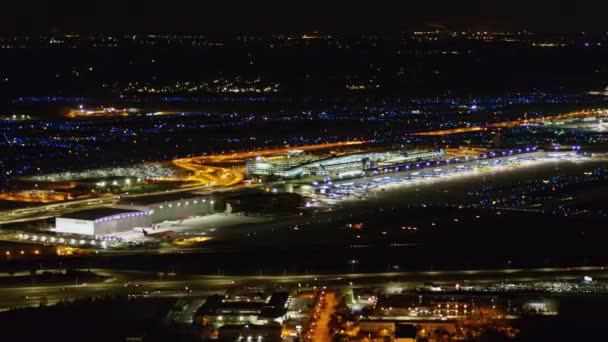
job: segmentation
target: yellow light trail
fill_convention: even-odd
[[[412,135],[415,136],[432,136],[447,135],[465,133],[481,131],[483,131],[487,130],[487,128],[475,126],[471,127],[469,127],[449,129],[432,131],[424,132],[413,133]]]
[[[33,203],[50,203],[63,201],[68,200],[73,200],[72,195],[68,193],[58,192],[49,192],[27,191],[20,191],[14,192],[0,193],[0,200],[11,201],[15,201]]]
[[[87,118],[96,117],[94,118],[105,117],[129,116],[129,112],[133,110],[126,109],[104,108],[105,109],[92,110],[88,110],[82,109],[72,110],[66,114],[67,117],[72,119],[81,118]]]
[[[542,121],[557,120],[569,118],[587,117],[599,114],[597,112],[587,111],[578,111],[580,112],[575,112],[557,115],[555,116],[549,116],[536,118],[517,120],[513,121],[501,122],[487,125],[490,127],[496,127],[500,128],[505,127],[515,127],[526,124],[535,123]]]
[[[554,116],[549,116],[534,118],[500,122],[489,124],[484,127],[480,126],[464,127],[440,130],[412,133],[411,136],[436,136],[456,134],[485,131],[494,128],[514,127],[544,121],[565,119],[568,118],[577,118],[598,115],[598,112],[592,111],[579,111],[577,112],[567,113]]]
[[[173,179],[164,179],[170,181],[177,181],[184,182],[183,187],[205,186],[226,187],[237,185],[244,180],[245,166],[246,160],[259,156],[265,156],[278,154],[287,152],[294,149],[306,151],[319,150],[340,147],[344,147],[360,145],[367,143],[364,141],[347,141],[340,142],[298,146],[293,146],[260,150],[205,156],[175,159],[172,162],[176,167],[187,170],[191,173],[184,177]],[[224,165],[226,164],[233,164],[234,168],[229,168],[215,165]]]

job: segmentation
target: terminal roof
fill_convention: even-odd
[[[155,195],[142,196],[134,197],[122,198],[119,204],[140,205],[151,205],[153,204],[171,202],[206,197],[206,196],[185,192],[173,193]]]

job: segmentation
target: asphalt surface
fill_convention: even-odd
[[[271,285],[290,288],[308,288],[326,286],[330,289],[348,286],[354,287],[411,286],[421,286],[425,283],[432,282],[436,284],[449,284],[457,282],[471,282],[480,283],[503,282],[561,281],[581,279],[586,275],[599,279],[608,278],[608,268],[600,267],[578,267],[569,268],[517,269],[404,272],[378,273],[368,274],[359,273],[320,275],[245,276],[170,275],[135,271],[91,269],[95,273],[111,277],[103,282],[86,284],[76,283],[69,285],[43,285],[6,287],[0,288],[0,311],[18,307],[38,306],[41,302],[53,304],[63,300],[111,295],[128,295],[144,297],[170,297],[174,298],[193,297],[203,297],[215,293],[224,293],[229,287],[264,285]]]

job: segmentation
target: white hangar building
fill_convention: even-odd
[[[179,220],[188,218],[194,216],[208,215],[214,213],[215,202],[213,197],[184,192],[185,193],[175,193],[156,195],[133,197],[123,198],[119,203],[118,207],[126,209],[150,212],[150,219],[152,224],[172,220]]]
[[[127,231],[137,227],[147,227],[151,226],[151,211],[134,210],[118,208],[96,208],[65,214],[55,219],[56,225],[55,232],[84,235],[105,235],[123,231]]]

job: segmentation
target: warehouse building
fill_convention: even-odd
[[[214,212],[215,201],[213,197],[194,194],[192,193],[174,193],[170,194],[166,194],[124,198],[120,201],[118,207],[125,209],[144,211],[151,212],[150,219],[152,224],[173,220],[179,220],[188,218],[193,216],[208,215]]]
[[[257,324],[261,325],[274,324],[282,324],[288,312],[289,294],[285,292],[278,292],[273,294],[265,300],[234,298],[228,296],[214,295],[208,297],[205,302],[196,312],[193,317],[193,321],[194,325],[210,325],[218,328],[226,324]]]
[[[84,210],[62,215],[56,218],[56,226],[55,231],[61,233],[98,236],[96,235],[105,235],[130,230],[137,227],[149,227],[151,224],[151,211],[134,210],[118,208],[97,208],[95,209]]]

